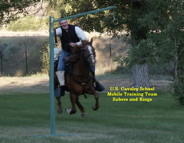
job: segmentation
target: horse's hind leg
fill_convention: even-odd
[[[81,116],[84,117],[86,116],[85,110],[81,103],[80,104],[79,97],[77,97],[76,100],[76,104],[78,108],[79,108],[81,112]]]
[[[94,106],[92,108],[93,110],[97,110],[99,107],[99,97],[98,93],[95,92],[94,95],[95,101],[96,101]]]

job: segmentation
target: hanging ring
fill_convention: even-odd
[[[113,22],[114,25],[118,25],[118,20],[114,17],[112,22]]]
[[[114,25],[118,25],[119,22],[118,21],[115,16],[115,12],[113,8],[113,15],[112,13],[113,18],[112,22]]]

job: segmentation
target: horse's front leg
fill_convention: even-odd
[[[81,112],[81,116],[84,117],[86,116],[85,110],[83,106],[82,105],[79,100],[79,96],[77,96],[76,99],[76,104],[78,108],[79,108]]]
[[[96,91],[94,94],[95,101],[95,105],[91,108],[94,110],[97,110],[99,107],[99,95]]]
[[[75,114],[76,112],[76,107],[75,106],[76,102],[76,98],[77,98],[75,94],[71,93],[70,96],[70,98],[72,106],[70,113],[71,114]]]

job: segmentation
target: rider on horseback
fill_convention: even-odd
[[[64,62],[65,57],[69,56],[71,51],[70,50],[70,49],[75,47],[82,46],[82,44],[81,40],[87,40],[87,38],[83,30],[77,26],[68,24],[68,22],[67,20],[63,20],[59,22],[60,26],[60,27],[55,29],[55,36],[61,37],[60,38],[60,39],[62,47],[62,51],[60,56],[57,70],[56,74],[58,78],[61,88],[63,94],[64,94],[65,86],[65,79],[64,75],[65,71],[65,60]],[[104,88],[99,82],[95,81],[95,89],[98,91],[103,91],[104,89]],[[91,66],[91,71],[94,76],[94,80],[95,78],[95,70],[94,66]]]

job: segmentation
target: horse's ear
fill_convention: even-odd
[[[92,46],[93,40],[93,36],[90,41],[90,42]]]

